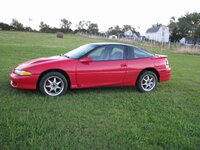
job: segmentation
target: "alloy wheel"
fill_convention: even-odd
[[[48,77],[45,81],[43,87],[44,85],[44,90],[46,93],[47,94],[51,96],[56,96],[60,94],[64,89],[64,83],[62,79],[60,77],[56,76],[52,76]]]

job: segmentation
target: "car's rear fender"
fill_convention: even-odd
[[[167,55],[160,55],[156,54],[155,57],[151,58],[154,59],[154,65],[156,69],[168,69],[169,67],[169,63]]]
[[[146,68],[142,70],[141,71],[138,76],[136,82],[137,82],[140,76],[146,71],[151,71],[156,74],[158,81],[159,83],[160,79],[160,75],[158,71],[159,70],[157,70],[154,68]]]

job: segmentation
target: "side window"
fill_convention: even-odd
[[[124,47],[122,46],[113,46],[112,51],[111,49],[110,60],[123,60],[124,52]]]
[[[141,49],[134,47],[130,47],[129,49],[128,56],[129,61],[131,59],[140,58],[144,58],[153,57],[154,55],[142,49]]]
[[[124,46],[120,46],[116,45],[112,46],[108,45],[110,46],[105,46],[98,48],[90,53],[89,52],[88,57],[90,57],[94,60],[92,61],[98,61],[113,60],[123,60],[124,58]]]
[[[92,61],[99,61],[108,60],[109,53],[108,52],[108,51],[105,46],[103,47],[97,48],[97,49],[90,53],[89,53],[88,57],[90,57],[94,60]]]
[[[144,58],[149,56],[145,53],[143,53],[145,52],[136,48],[135,50],[134,48],[134,54],[135,58]]]

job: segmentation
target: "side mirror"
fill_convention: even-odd
[[[92,62],[92,58],[88,57],[80,59],[80,62],[83,63],[87,63]]]

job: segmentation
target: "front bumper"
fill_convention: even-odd
[[[37,87],[37,82],[39,78],[39,75],[24,76],[20,76],[13,73],[11,73],[10,76],[10,81],[11,79],[10,83],[12,87],[19,89],[28,89],[35,90]]]

